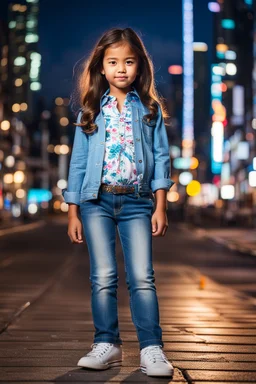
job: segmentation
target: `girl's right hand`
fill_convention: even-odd
[[[82,226],[81,221],[77,218],[79,217],[71,217],[70,219],[69,217],[68,228],[68,235],[72,243],[83,243],[82,234]]]

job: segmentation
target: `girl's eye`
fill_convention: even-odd
[[[109,64],[115,64],[115,61],[110,61]]]
[[[126,63],[130,65],[131,64],[133,64],[133,62],[134,61],[128,60]]]

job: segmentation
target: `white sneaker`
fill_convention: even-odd
[[[149,376],[172,376],[174,370],[172,364],[170,363],[162,350],[162,347],[157,345],[152,345],[142,349],[140,352],[140,365],[141,371]]]
[[[120,345],[109,343],[104,342],[100,343],[95,343],[91,345],[92,349],[87,355],[83,357],[78,361],[77,365],[81,367],[94,369],[99,370],[105,370],[111,367],[118,366],[122,366],[122,349]]]

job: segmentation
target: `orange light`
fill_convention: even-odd
[[[221,90],[222,92],[226,92],[227,90],[227,85],[225,83],[221,83]]]
[[[228,46],[225,44],[218,44],[216,45],[216,49],[218,52],[222,52],[224,53],[228,50]]]
[[[198,167],[199,163],[198,159],[194,157],[193,158],[192,156],[191,161],[190,169],[196,169]]]
[[[169,191],[167,194],[167,200],[170,202],[175,202],[179,200],[179,193],[174,191]]]
[[[63,105],[63,99],[61,97],[57,97],[55,100],[55,104],[59,106]]]
[[[199,286],[200,291],[201,290],[205,289],[206,281],[206,280],[205,276],[201,275],[200,277]]]
[[[225,120],[225,116],[224,116],[220,114],[215,114],[212,116],[212,120],[215,121],[219,121],[223,122]]]
[[[185,148],[192,148],[193,146],[193,140],[185,139],[183,140],[182,141],[182,147]]]
[[[255,140],[254,139],[254,137],[253,133],[250,132],[246,134],[246,140],[251,141]]]
[[[183,73],[183,69],[182,66],[178,65],[172,65],[168,67],[168,72],[173,75],[179,75]]]
[[[59,210],[61,206],[61,202],[57,200],[56,200],[53,205],[53,206],[55,210]]]
[[[226,117],[226,109],[221,102],[216,100],[212,102],[212,107],[214,111],[212,118],[213,121],[221,121],[221,122],[225,121]]]
[[[222,208],[223,206],[223,201],[219,199],[220,200],[216,200],[215,203],[215,207],[218,208]]]

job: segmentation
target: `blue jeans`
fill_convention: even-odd
[[[159,310],[155,284],[154,270],[152,263],[152,240],[151,219],[154,203],[150,196],[141,196],[136,193],[132,194],[114,194],[105,192],[100,192],[98,199],[84,202],[80,206],[80,213],[89,254],[90,260],[91,302],[93,320],[95,329],[94,342],[108,342],[118,344],[123,344],[119,333],[117,299],[118,276],[115,252],[116,228],[118,231],[124,256],[126,280],[130,297],[130,307],[132,320],[136,328],[140,349],[150,345],[165,345],[162,341],[162,330],[159,324]]]

